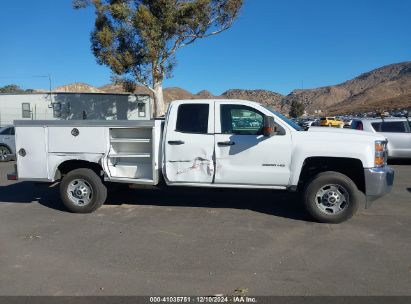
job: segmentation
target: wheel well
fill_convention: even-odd
[[[69,160],[60,164],[57,169],[55,179],[59,179],[71,171],[77,169],[83,168],[87,168],[93,170],[98,176],[102,176],[103,169],[100,164],[92,162],[90,162],[82,160]]]
[[[359,159],[347,158],[321,157],[311,157],[313,158],[308,158],[304,161],[302,170],[300,175],[298,187],[302,187],[312,178],[321,172],[332,171],[338,172],[343,174],[350,178],[356,185],[359,190],[365,193],[365,182],[364,171],[362,163]]]
[[[7,148],[11,153],[12,151],[12,149],[6,144],[2,143],[1,142],[0,147],[4,147]]]

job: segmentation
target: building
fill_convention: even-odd
[[[0,94],[0,126],[12,124],[14,120],[85,120],[146,120],[151,119],[152,115],[151,110],[151,98],[147,95],[99,93],[81,93],[53,92],[50,93],[10,94]]]

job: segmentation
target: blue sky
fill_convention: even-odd
[[[180,51],[177,55],[178,64],[172,79],[166,81],[165,87],[178,86],[195,93],[204,88],[218,95],[230,88],[257,89],[266,89],[286,94],[296,88],[311,88],[339,83],[354,77],[363,72],[388,64],[411,60],[411,0],[246,0],[241,15],[231,30],[220,35],[203,40]],[[84,82],[98,87],[110,82],[110,69],[97,64],[90,50],[89,36],[94,24],[93,10],[74,11],[71,7],[71,0],[15,0],[3,1],[0,12],[0,86],[11,83],[15,83],[25,88],[48,88],[48,79],[32,77],[51,74],[53,87],[74,82]]]

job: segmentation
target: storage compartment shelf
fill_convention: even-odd
[[[151,154],[147,153],[130,154],[122,153],[118,153],[116,154],[109,154],[109,157],[112,158],[151,158]]]
[[[145,180],[152,180],[153,175],[152,174],[152,162],[138,162],[140,163],[133,162],[129,162],[129,160],[122,160],[118,163],[109,165],[112,176],[116,178],[128,178]]]
[[[150,143],[151,141],[151,139],[141,139],[123,138],[111,138],[110,141],[112,143]]]
[[[110,131],[110,151],[108,157],[108,167],[112,178],[124,181],[129,180],[137,180],[144,183],[152,183],[153,179],[153,170],[154,166],[153,151],[153,128],[112,128]]]

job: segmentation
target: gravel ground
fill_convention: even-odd
[[[57,188],[50,188],[27,182],[9,183],[4,178],[5,173],[12,171],[12,163],[0,163],[0,295],[197,295],[232,294],[237,288],[250,295],[411,295],[411,163],[395,163],[396,179],[392,193],[374,203],[372,208],[361,212],[349,222],[338,225],[312,223],[294,194],[270,191],[185,189],[151,190],[127,190],[117,194],[110,194],[107,204],[91,215],[79,215],[68,213],[60,203]]]

